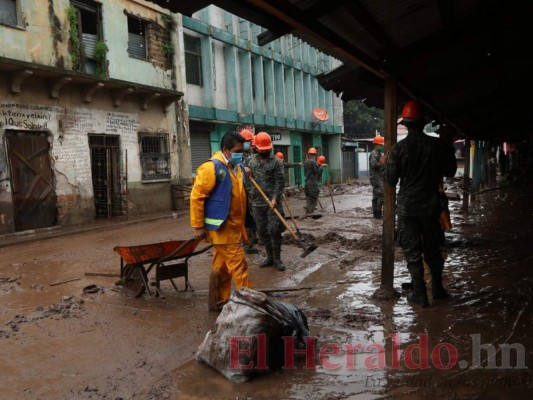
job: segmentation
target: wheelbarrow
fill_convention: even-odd
[[[118,246],[114,247],[114,251],[121,257],[120,264],[120,272],[121,282],[125,291],[130,295],[134,297],[140,297],[146,290],[151,297],[155,294],[156,298],[161,294],[160,289],[160,283],[165,280],[169,280],[176,291],[179,291],[173,279],[180,277],[184,277],[185,283],[185,287],[184,291],[195,291],[188,279],[188,260],[192,257],[203,253],[212,247],[212,245],[206,246],[197,251],[195,251],[201,239],[192,238],[184,241],[170,241],[143,245],[131,246]],[[155,292],[153,293],[149,286],[148,279],[148,275],[152,269],[155,269]]]

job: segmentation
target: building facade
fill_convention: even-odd
[[[0,234],[52,226],[85,223],[95,219],[170,209],[172,204],[170,184],[190,177],[190,167],[180,168],[179,157],[188,160],[188,139],[181,121],[182,100],[179,29],[180,19],[150,2],[131,0],[98,1],[88,0],[50,0],[46,1],[0,0]]]
[[[305,160],[307,149],[315,146],[327,159],[333,181],[341,180],[341,163],[342,101],[331,93],[326,91],[317,83],[316,75],[335,68],[340,63],[297,38],[290,35],[284,36],[262,47],[257,44],[257,37],[264,29],[214,6],[210,6],[193,15],[192,18],[182,16],[183,32],[184,62],[186,71],[185,98],[188,105],[192,172],[217,149],[223,134],[230,130],[250,129],[256,133],[266,131],[272,136],[275,152],[281,151],[289,162],[300,162]],[[293,185],[303,184],[303,169],[297,166],[287,174],[287,183]],[[312,115],[315,108],[327,111],[329,118],[324,122]]]

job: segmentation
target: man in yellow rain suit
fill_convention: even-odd
[[[245,173],[242,165],[243,147],[244,138],[235,132],[229,132],[224,135],[221,141],[221,151],[217,151],[210,160],[198,167],[190,199],[190,211],[191,225],[195,230],[195,237],[200,238],[205,236],[205,240],[213,244],[212,274],[210,279],[209,294],[209,310],[214,311],[220,311],[222,307],[228,300],[230,293],[232,279],[236,289],[246,287],[251,288],[251,283],[244,251],[241,245],[241,240],[248,241],[245,230],[246,204],[246,195],[244,183]]]

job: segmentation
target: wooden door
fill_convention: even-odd
[[[57,223],[57,210],[56,197],[54,189],[54,182],[49,153],[49,143],[45,132],[19,132],[7,131],[6,135],[8,156],[9,158],[15,231],[19,231],[42,228],[52,226]]]

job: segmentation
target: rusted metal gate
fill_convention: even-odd
[[[122,181],[120,171],[120,155],[119,136],[113,135],[89,135],[89,145],[91,153],[91,166],[96,219],[108,218],[116,216],[124,215],[124,207],[121,186]]]
[[[55,225],[57,221],[57,212],[56,197],[54,189],[54,180],[51,165],[49,151],[50,147],[46,133],[42,132],[36,132],[6,131],[7,150],[9,158],[13,205],[14,209],[14,225],[16,231],[20,231],[47,227]]]

